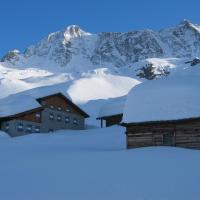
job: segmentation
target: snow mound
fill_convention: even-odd
[[[132,78],[116,75],[108,74],[101,70],[96,70],[95,74],[86,75],[85,77],[81,78],[78,80],[74,81],[68,89],[68,92],[72,99],[76,102],[80,104],[86,103],[87,102],[91,100],[105,99],[112,98],[124,95],[126,95],[131,88],[140,83],[141,82],[137,80]]]
[[[133,123],[151,121],[173,120],[200,117],[200,80],[198,76],[173,76],[168,78],[157,80],[152,81],[148,81],[139,85],[132,89],[128,95],[125,105],[123,116],[123,123]]]

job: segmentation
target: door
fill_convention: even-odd
[[[166,146],[173,146],[174,142],[174,134],[169,132],[170,133],[164,133],[163,136],[163,145]]]

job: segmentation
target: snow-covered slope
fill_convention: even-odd
[[[196,150],[181,149],[170,147],[155,147],[125,150],[125,128],[115,126],[114,127],[102,129],[93,129],[82,131],[59,131],[54,134],[36,134],[15,138],[0,138],[0,157],[1,161],[0,170],[0,199],[5,200],[40,200],[44,199],[51,200],[83,200],[120,200],[124,199],[143,200],[199,200],[200,192],[199,188],[200,170],[200,152]]]

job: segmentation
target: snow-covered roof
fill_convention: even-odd
[[[36,100],[36,99],[51,95],[58,93],[61,93],[66,97],[71,100],[71,99],[64,89],[62,88],[59,89],[58,87],[54,86],[44,86],[46,87],[41,87],[29,90],[15,94],[13,94],[5,98],[1,99],[0,100],[0,117],[6,117],[31,110],[38,108],[42,107],[41,106]]]
[[[62,84],[57,84],[55,85],[49,86],[45,86],[32,89],[24,91],[25,92],[19,92],[21,93],[14,94],[14,96],[17,95],[15,96],[27,95],[32,97],[36,99],[41,98],[43,97],[52,95],[57,93],[61,93],[67,98],[70,100],[71,100],[71,98],[68,94],[66,90],[67,90],[65,86]]]
[[[121,114],[123,113],[124,106],[126,98],[126,96],[121,96],[123,97],[114,98],[107,101],[109,102],[107,102],[101,107],[98,117],[99,118],[111,116]]]
[[[124,109],[123,116],[123,123],[135,123],[151,121],[158,121],[173,120],[200,117],[200,80],[198,76],[175,76],[158,80],[150,81],[145,82],[133,88],[128,94]]]
[[[41,106],[33,97],[26,95],[20,95],[22,96],[16,95],[10,95],[10,96],[0,100],[0,117],[5,117],[10,116],[27,111],[32,110],[36,108],[42,107]]]

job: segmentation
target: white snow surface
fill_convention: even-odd
[[[200,81],[199,76],[181,75],[179,76],[173,76],[166,78],[157,80],[149,81],[141,84],[132,89],[128,95],[125,105],[123,116],[123,122],[128,123],[133,123],[150,121],[154,121],[173,120],[200,117]]]
[[[100,109],[98,117],[100,118],[103,117],[111,116],[121,114],[123,113],[125,101],[126,101],[126,96],[121,96],[123,97],[120,97],[112,99],[108,99],[107,101]]]
[[[170,147],[151,147],[127,150],[125,148],[125,130],[123,127],[113,126],[113,127],[101,129],[92,129],[81,131],[59,131],[52,134],[35,134],[14,138],[0,138],[0,158],[1,162],[0,169],[0,199],[5,200],[41,200],[45,199],[50,200],[64,200],[68,199],[73,200],[120,200],[124,199],[143,200],[199,200],[200,192],[199,188],[200,172],[200,151]]]

